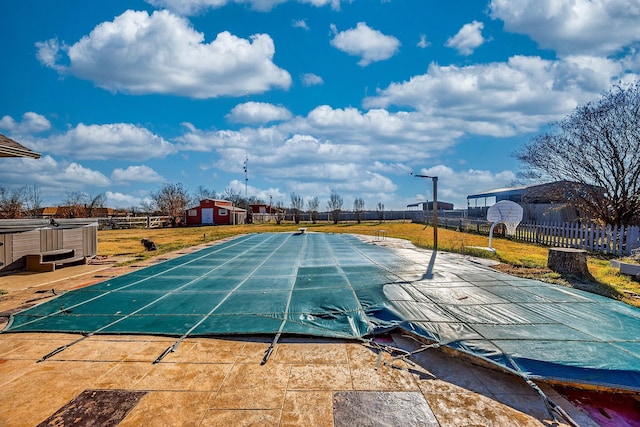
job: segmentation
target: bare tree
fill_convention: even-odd
[[[307,205],[309,213],[310,219],[314,225],[315,224],[316,224],[318,218],[319,202],[318,198],[314,197],[313,199],[309,200],[308,199]]]
[[[579,184],[568,188],[570,202],[580,211],[609,225],[626,225],[640,221],[640,80],[632,84],[615,86],[603,95],[600,100],[579,107],[562,121],[550,124],[552,129],[531,139],[515,156],[525,166],[521,176],[531,180],[564,180]]]
[[[95,196],[88,196],[88,202],[86,206],[86,212],[88,217],[92,217],[95,216],[95,210],[98,208],[104,208],[105,206],[106,197],[104,193],[102,193]]]
[[[87,211],[86,206],[88,198],[88,195],[82,192],[76,191],[67,191],[61,204],[58,208],[57,216],[64,218],[83,218],[87,217]]]
[[[149,200],[143,200],[140,204],[139,208],[141,212],[147,215],[151,215],[152,214],[156,211],[156,207],[154,206],[154,202]],[[131,212],[134,213],[136,212],[136,208],[131,208]]]
[[[380,223],[384,222],[385,218],[384,217],[384,213],[385,207],[383,203],[382,202],[378,202],[376,209],[378,220]]]
[[[286,211],[282,202],[278,201],[276,204],[275,209],[275,216],[276,224],[280,225],[283,220],[285,216],[285,211]]]
[[[364,210],[365,205],[365,201],[361,198],[355,198],[354,203],[353,207],[354,207],[355,218],[358,224],[360,224],[362,219],[362,215]]]
[[[291,196],[291,202],[293,219],[295,224],[299,224],[302,214],[304,207],[304,202],[303,198],[299,195],[295,193],[291,193],[290,198]]]
[[[23,190],[24,200],[24,208],[28,216],[34,218],[38,210],[42,207],[42,200],[39,188],[34,184],[32,185],[26,185]]]
[[[197,205],[201,200],[208,199],[216,199],[217,195],[215,191],[213,190],[208,189],[202,185],[199,185],[196,190],[195,194],[194,195],[194,199],[192,204]]]
[[[23,189],[8,190],[3,187],[0,187],[0,218],[11,219],[17,219],[22,217],[23,207]]]
[[[229,187],[224,190],[223,196],[225,200],[231,201],[234,206],[245,207],[246,207],[246,201],[239,191],[233,190],[233,189]]]
[[[336,224],[339,222],[341,210],[343,205],[343,201],[342,197],[338,194],[332,190],[327,206],[327,208],[330,213],[333,223]]]
[[[151,193],[151,197],[154,201],[158,209],[162,214],[170,217],[172,226],[176,226],[179,218],[181,218],[186,208],[189,201],[188,193],[180,183],[170,184],[172,183],[166,183],[156,192]]]

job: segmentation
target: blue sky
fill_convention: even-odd
[[[248,195],[290,206],[290,193],[319,200],[324,209],[332,190],[340,194],[349,210],[355,198],[363,198],[368,210],[383,202],[386,209],[398,209],[431,196],[431,181],[412,177],[411,173],[439,176],[438,199],[466,208],[466,195],[511,185],[519,166],[512,154],[549,123],[571,113],[577,106],[596,99],[613,84],[636,80],[640,71],[640,5],[637,0],[459,0],[149,0],[145,1],[79,0],[52,1],[8,0],[0,5],[0,52],[4,61],[0,71],[0,132],[43,155],[40,159],[4,159],[0,171],[0,184],[8,189],[35,184],[47,204],[57,204],[70,192],[83,192],[92,197],[105,193],[108,207],[137,207],[164,183],[181,183],[192,193],[200,186],[221,193],[228,189],[245,194],[244,161],[248,159]]]

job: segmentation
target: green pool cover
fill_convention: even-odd
[[[616,301],[581,291],[532,280],[516,278],[493,270],[460,255],[367,243],[352,235],[312,233],[266,233],[247,235],[84,288],[65,293],[50,301],[13,315],[5,332],[70,332],[86,334],[159,334],[179,337],[224,335],[287,334],[353,339],[360,339],[395,328],[402,328],[430,340],[474,356],[527,377],[640,391],[640,310]]]

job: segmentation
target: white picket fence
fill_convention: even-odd
[[[640,247],[640,226],[613,226],[593,224],[565,223],[561,224],[543,223],[521,223],[517,228],[514,238],[522,241],[540,244],[547,246],[585,249],[591,252],[597,252],[609,255],[620,256],[626,256],[631,254],[633,250]]]

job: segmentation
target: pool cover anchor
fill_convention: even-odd
[[[503,352],[503,354],[514,368],[512,372],[520,377],[541,397],[546,408],[553,420],[557,422],[558,420],[557,416],[559,416],[567,422],[571,427],[579,427],[579,425],[565,410],[550,399],[533,380],[531,380],[528,373],[523,371],[509,354]]]
[[[408,358],[414,355],[425,351],[429,349],[433,349],[441,347],[443,345],[449,345],[454,341],[444,344],[437,342],[427,345],[422,345],[419,349],[412,351],[408,352],[403,350],[401,354],[392,358],[390,362],[385,361],[384,364],[388,366],[394,366],[393,363],[398,360],[402,360],[406,363],[414,365]]]
[[[395,368],[401,368],[393,364],[393,361],[400,359],[404,360],[408,365],[415,366],[414,362],[404,358],[409,356],[411,354],[405,350],[392,346],[385,344],[379,343],[371,340],[366,342],[368,344],[373,348],[377,349],[377,354],[375,366],[374,370],[378,370],[381,364]],[[392,360],[390,363],[382,360],[382,352],[386,352],[392,356]],[[400,356],[393,357],[393,354],[396,353],[400,353]]]
[[[177,341],[166,349],[154,360],[153,364],[156,364],[160,362],[164,357],[170,353],[171,353],[175,352],[180,343],[188,336],[191,331],[191,330],[186,333],[180,337],[179,337]]]
[[[170,346],[166,349],[154,360],[153,364],[156,364],[160,362],[164,357],[170,353],[171,353],[175,352],[178,342],[177,342]]]
[[[61,352],[75,344],[84,340],[88,338],[94,334],[92,333],[84,335],[82,337],[72,342],[59,347],[51,352],[47,354],[40,359],[35,362],[38,363],[43,362]]]
[[[261,366],[265,365],[268,361],[279,339],[281,334],[279,333],[278,333],[265,352],[265,354],[260,364]]]
[[[556,414],[563,419],[572,427],[579,427],[579,425],[565,410],[550,399],[532,380],[525,376],[522,377],[530,387],[539,394],[543,401],[547,410],[552,418],[556,421],[558,421]]]

